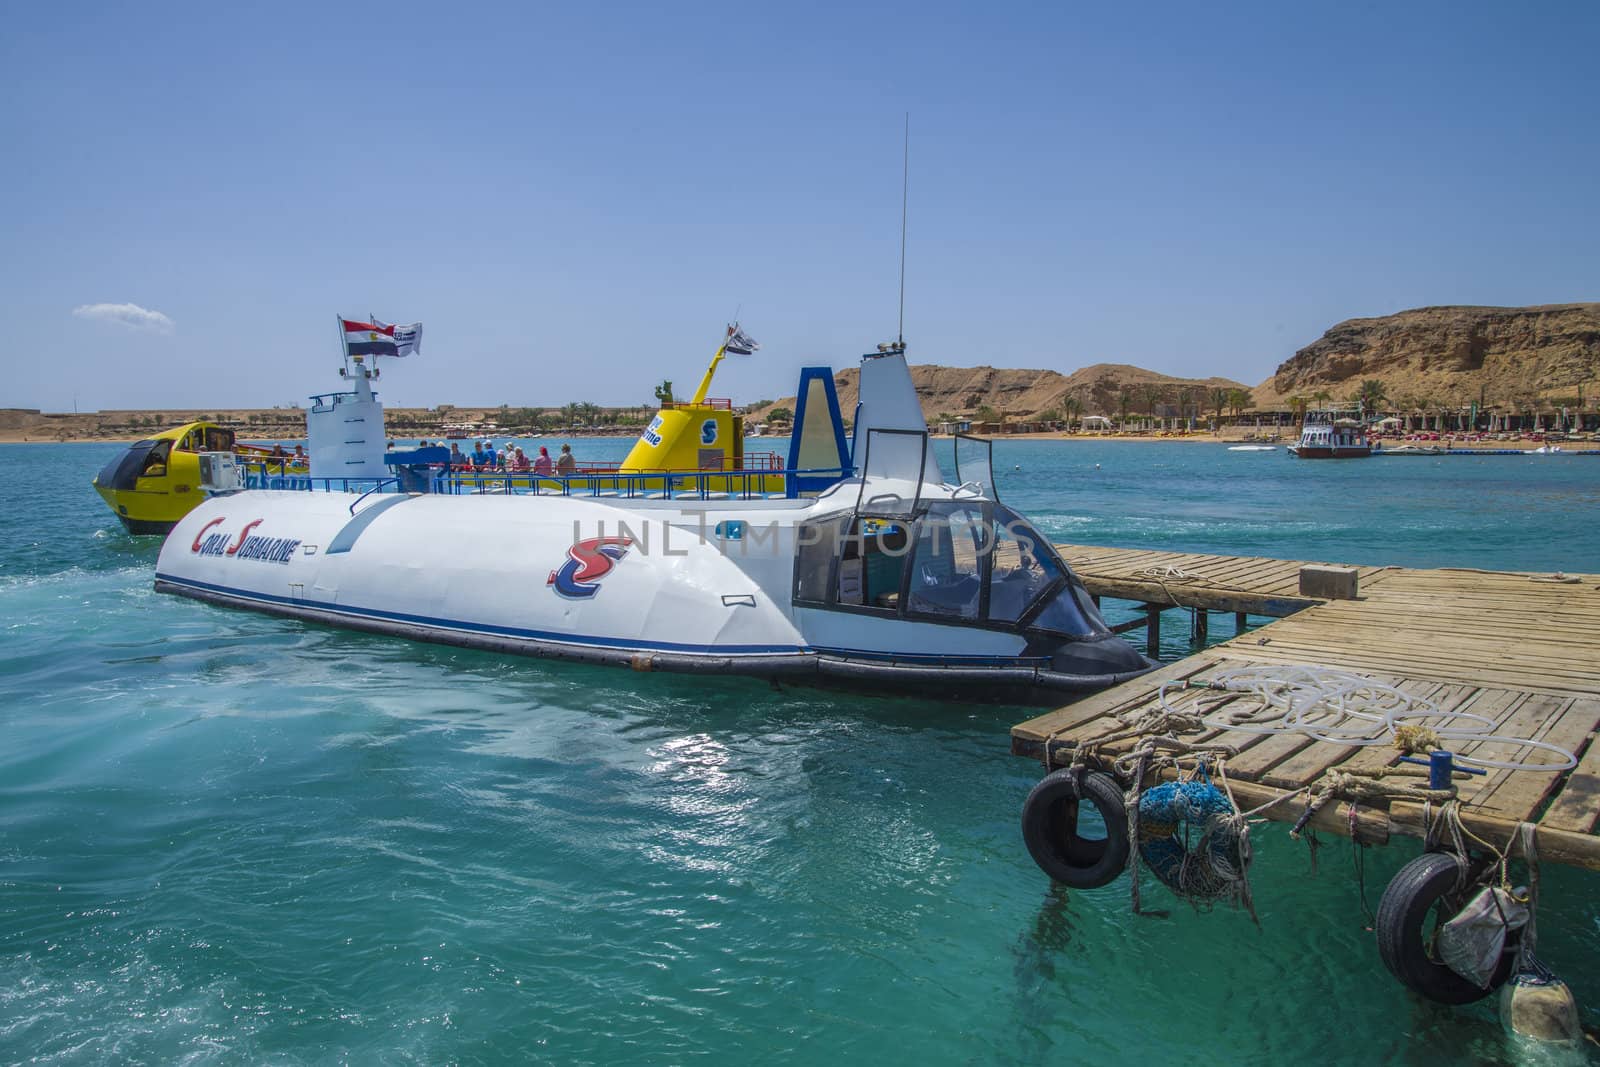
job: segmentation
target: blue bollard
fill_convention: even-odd
[[[1450,788],[1452,783],[1453,761],[1453,754],[1447,751],[1437,751],[1429,752],[1429,788],[1435,790],[1446,790]]]

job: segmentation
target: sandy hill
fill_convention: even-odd
[[[1097,364],[1065,375],[1053,370],[948,367],[916,364],[909,369],[928,421],[933,424],[940,415],[971,416],[986,407],[1015,420],[1026,420],[1063,410],[1070,396],[1078,401],[1078,414],[1118,415],[1127,394],[1126,411],[1145,414],[1153,404],[1159,413],[1176,414],[1180,390],[1189,390],[1201,411],[1214,409],[1210,393],[1215,389],[1249,391],[1242,383],[1224,378],[1179,378],[1121,364]],[[859,370],[851,367],[834,375],[842,410],[848,418],[859,397]],[[794,408],[795,398],[789,397],[761,407],[755,414],[760,418],[773,407]]]
[[[1419,308],[1381,317],[1352,319],[1339,323],[1281,365],[1275,374],[1252,391],[1257,411],[1288,410],[1293,396],[1349,399],[1366,379],[1382,380],[1390,410],[1456,408],[1480,400],[1488,407],[1523,412],[1573,406],[1580,395],[1588,411],[1600,397],[1600,302],[1512,308],[1453,306]],[[1101,363],[1064,375],[1054,370],[913,366],[910,371],[930,424],[942,415],[973,417],[986,407],[1016,423],[1059,415],[1178,415],[1180,401],[1187,412],[1215,412],[1217,391],[1250,390],[1223,377],[1179,378],[1128,365]],[[245,440],[293,439],[303,434],[304,414],[297,408],[261,410],[46,412],[0,407],[0,440],[127,439],[208,414],[240,429]],[[552,408],[458,407],[442,404],[432,409],[389,409],[389,427],[396,437],[436,436],[449,424],[496,424],[507,429],[531,426],[536,411],[547,428],[571,426],[571,418]],[[633,432],[650,417],[649,408],[609,409],[583,417],[584,432]],[[858,370],[851,368],[834,377],[847,418],[858,397]],[[792,396],[755,409],[758,418],[775,406],[795,407]]]
[[[1424,307],[1382,317],[1352,319],[1337,324],[1315,342],[1301,349],[1254,391],[1258,408],[1288,407],[1288,397],[1326,392],[1334,399],[1346,399],[1367,379],[1382,380],[1391,407],[1455,407],[1481,400],[1487,405],[1524,409],[1577,397],[1586,383],[1600,383],[1600,302],[1511,308],[1459,306]],[[1591,387],[1585,399],[1600,391]]]

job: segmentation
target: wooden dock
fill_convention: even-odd
[[[1457,569],[1358,568],[1357,599],[1329,601],[1300,592],[1301,561],[1061,545],[1060,549],[1094,595],[1143,603],[1154,636],[1161,609],[1194,608],[1198,639],[1209,611],[1236,613],[1238,635],[1148,675],[1013,727],[1012,751],[1054,766],[1068,765],[1080,745],[1102,763],[1134,747],[1135,738],[1097,746],[1095,740],[1122,731],[1156,705],[1162,683],[1185,679],[1201,683],[1220,670],[1244,666],[1316,666],[1348,671],[1426,699],[1442,709],[1467,712],[1494,720],[1496,734],[1543,741],[1576,753],[1579,763],[1568,772],[1491,770],[1486,776],[1457,776],[1460,817],[1466,829],[1505,848],[1521,822],[1535,823],[1541,858],[1600,871],[1600,607],[1600,575],[1559,576]],[[1299,820],[1312,791],[1332,771],[1369,772],[1395,766],[1402,753],[1388,746],[1350,747],[1294,734],[1262,735],[1221,728],[1185,740],[1237,749],[1225,762],[1228,781],[1243,808],[1285,798],[1263,814],[1279,821]],[[1394,834],[1424,837],[1427,814],[1419,801],[1373,799],[1328,803],[1310,825],[1375,844]],[[1168,693],[1169,707],[1207,712],[1229,695],[1200,687]],[[1514,759],[1481,741],[1458,744],[1460,753]],[[1268,625],[1246,631],[1245,614],[1275,617]]]

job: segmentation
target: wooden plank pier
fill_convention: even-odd
[[[1500,770],[1456,780],[1462,825],[1505,848],[1520,823],[1534,823],[1540,858],[1600,871],[1600,575],[1538,575],[1458,569],[1354,568],[1354,600],[1305,594],[1302,561],[1060,545],[1092,595],[1143,604],[1146,616],[1118,629],[1146,626],[1154,648],[1162,610],[1193,609],[1197,642],[1203,646],[1208,612],[1235,613],[1237,635],[1145,676],[1012,727],[1012,752],[1054,766],[1068,765],[1081,745],[1103,760],[1131,750],[1137,737],[1095,746],[1096,739],[1120,733],[1157,703],[1163,682],[1204,682],[1220,670],[1246,666],[1307,665],[1351,672],[1433,702],[1438,708],[1484,716],[1496,723],[1493,733],[1547,742],[1573,752],[1580,762],[1569,771]],[[1303,816],[1311,790],[1330,771],[1370,772],[1394,766],[1403,753],[1389,746],[1351,747],[1293,734],[1266,735],[1218,728],[1194,740],[1237,749],[1226,761],[1227,779],[1241,805],[1251,807],[1282,798],[1265,817],[1292,822]],[[1329,804],[1312,817],[1311,826],[1371,843],[1386,842],[1391,835],[1424,836],[1426,815],[1420,802],[1374,799]],[[1203,711],[1230,697],[1212,689],[1169,690],[1169,707]],[[1459,752],[1509,760],[1487,742],[1461,742]],[[1271,616],[1272,622],[1247,631],[1245,615]]]

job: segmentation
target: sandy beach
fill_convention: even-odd
[[[1141,444],[1156,443],[1176,443],[1217,446],[1262,443],[1284,448],[1295,442],[1295,436],[1285,435],[1278,439],[1199,433],[1191,435],[1123,434],[1099,434],[1033,433],[998,436],[994,440],[1013,440]],[[1453,451],[1510,450],[1533,451],[1544,443],[1538,440],[1417,441],[1385,439],[1381,444],[1384,450],[1397,450],[1406,446],[1439,448]],[[31,444],[44,445],[93,442],[111,445],[132,443],[146,436],[141,434],[64,434],[52,437],[0,431],[0,444]],[[304,442],[304,432],[277,435],[240,432],[241,443]],[[584,431],[569,433],[543,432],[542,438],[552,440],[580,440],[586,437],[625,437],[633,435],[620,432],[598,432]],[[1563,449],[1600,448],[1600,442],[1565,441],[1560,443]],[[500,433],[492,435],[495,439],[528,440],[529,435]],[[434,440],[443,438],[406,435],[394,438],[399,441]],[[749,438],[751,443],[775,438]],[[945,435],[933,434],[935,440]]]
[[[127,443],[196,419],[210,419],[235,429],[241,442],[303,441],[305,437],[305,411],[293,408],[278,409],[109,411],[88,413],[45,413],[24,409],[0,409],[0,444],[86,442]],[[994,439],[1057,440],[1069,442],[1177,442],[1199,444],[1267,443],[1282,447],[1296,442],[1299,428],[1288,426],[1229,425],[1216,430],[1094,433],[1056,431],[994,435]],[[1501,441],[1478,435],[1440,435],[1425,441],[1420,434],[1382,437],[1383,448],[1407,446],[1464,449],[1535,449],[1545,442],[1542,436],[1512,435]],[[446,430],[430,423],[438,414],[428,409],[390,409],[389,432],[395,440],[445,439]],[[543,438],[632,437],[639,433],[638,426],[540,430]],[[491,422],[494,410],[453,409],[451,420]],[[526,440],[534,434],[498,429],[455,439],[469,441],[475,436]],[[1563,444],[1581,448],[1586,442],[1575,440]]]

